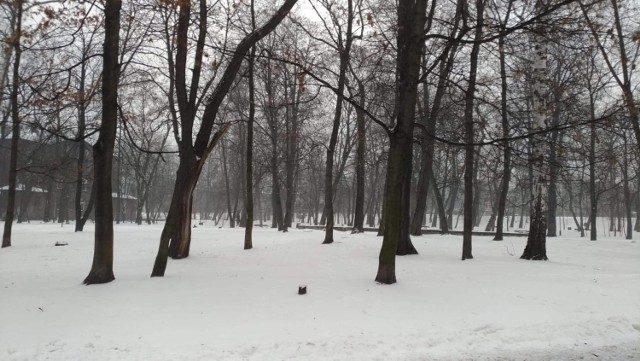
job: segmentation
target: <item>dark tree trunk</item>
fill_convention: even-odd
[[[457,174],[455,174],[456,170],[454,167],[454,173],[452,179],[452,183],[449,198],[449,203],[447,212],[447,222],[449,226],[455,229],[456,228],[451,226],[453,226],[453,215],[456,203],[460,185],[460,181]],[[454,166],[455,168],[455,161]]]
[[[519,229],[523,229],[524,227],[524,223],[525,205],[524,199],[525,197],[525,192],[524,189],[522,193],[523,197],[523,203],[520,209],[520,214],[518,227]]]
[[[11,247],[11,234],[15,211],[16,188],[17,182],[17,168],[18,146],[20,138],[20,118],[18,108],[19,76],[19,72],[21,56],[21,44],[23,4],[24,0],[16,0],[16,21],[13,44],[14,52],[14,59],[12,81],[12,88],[10,96],[12,127],[12,136],[10,153],[8,186],[7,199],[7,206],[4,221],[4,226],[2,242],[2,248]]]
[[[530,227],[527,245],[526,246],[524,252],[520,258],[530,260],[547,260],[546,249],[546,215],[544,211],[543,204],[544,200],[540,199],[542,198],[538,194],[534,200],[533,208],[531,214]]]
[[[385,228],[385,195],[387,187],[386,186],[386,181],[385,179],[385,184],[384,191],[382,197],[382,203],[380,207],[379,224],[377,235],[378,236],[384,236]]]
[[[422,145],[422,143],[427,142],[427,139],[423,139],[420,146],[421,152],[421,157],[420,170],[416,192],[416,206],[414,210],[413,217],[411,217],[410,234],[417,236],[422,235],[422,227],[424,223],[425,216],[427,205],[427,197],[429,189],[429,185],[430,181],[429,177],[429,173],[434,173],[428,171],[429,163],[427,147],[427,145]],[[432,153],[431,164],[433,161],[433,155]]]
[[[353,0],[347,0],[348,7],[346,37],[343,44],[342,37],[339,38],[337,46],[340,58],[340,64],[337,88],[337,95],[332,130],[326,156],[325,176],[324,180],[325,186],[325,193],[324,197],[326,218],[325,237],[322,243],[327,244],[333,243],[334,214],[333,200],[334,196],[333,175],[334,157],[341,120],[343,103],[343,96],[346,80],[346,73],[348,68],[353,35],[352,32],[352,27],[354,15],[353,10]]]
[[[43,221],[48,222],[53,220],[53,208],[55,203],[54,196],[55,182],[52,176],[48,180],[47,191],[43,213]]]
[[[401,210],[400,235],[396,255],[407,255],[418,254],[418,253],[411,241],[410,234],[410,198],[411,190],[412,168],[413,161],[412,150],[411,148],[409,154],[402,159],[405,163],[404,168],[402,189]]]
[[[425,113],[423,117],[427,121],[425,125],[427,134],[421,143],[422,156],[418,187],[416,197],[416,207],[412,218],[411,231],[411,235],[421,235],[426,209],[426,203],[430,182],[436,188],[435,177],[433,170],[434,150],[435,143],[432,137],[436,135],[437,122],[439,117],[442,101],[448,88],[447,83],[449,79],[454,63],[455,56],[458,44],[454,43],[450,49],[445,50],[442,56],[448,60],[440,64],[438,83],[430,113],[429,110],[428,87],[424,82],[423,105]],[[455,37],[461,17],[461,12],[457,10],[454,20],[454,26],[450,37]],[[439,194],[438,189],[433,194]],[[448,229],[444,231],[448,233]]]
[[[60,192],[59,196],[58,207],[58,223],[64,223],[69,220],[68,210],[69,206],[69,185],[66,183],[62,183]]]
[[[622,167],[623,183],[623,191],[625,211],[626,225],[626,234],[625,238],[631,241],[633,233],[632,212],[632,199],[629,185],[628,158],[627,140],[626,135],[623,136],[624,142],[624,150]]]
[[[597,205],[598,199],[597,194],[595,174],[596,160],[595,152],[596,142],[596,122],[594,121],[595,113],[595,100],[592,92],[590,92],[590,112],[591,116],[590,129],[589,165],[589,182],[590,210],[590,217],[589,221],[590,229],[590,241],[597,241]]]
[[[424,39],[424,27],[426,20],[426,0],[418,0],[414,3],[406,1],[399,3],[397,11],[398,15],[397,54],[397,63],[396,70],[397,82],[396,91],[397,117],[395,127],[390,133],[390,141],[384,199],[384,236],[379,258],[379,266],[375,281],[384,284],[392,284],[396,282],[395,267],[395,257],[398,245],[402,236],[403,219],[403,189],[406,189],[407,165],[411,162],[413,131],[417,93],[417,81],[420,70],[420,62]]]
[[[480,41],[482,37],[483,24],[484,0],[477,0],[476,5],[477,21],[475,34],[474,38],[476,42],[473,45],[470,56],[470,68],[468,86],[465,97],[466,97],[464,117],[465,141],[465,162],[464,185],[465,192],[464,199],[464,220],[463,237],[462,260],[473,259],[472,252],[472,233],[474,225],[474,199],[473,195],[474,179],[474,160],[475,150],[473,145],[474,139],[474,120],[473,116],[474,96],[476,86],[477,66],[480,49]]]
[[[287,0],[263,26],[247,35],[240,41],[233,52],[228,64],[215,88],[207,98],[205,107],[202,113],[200,127],[193,142],[193,130],[197,104],[197,94],[207,31],[206,23],[208,9],[206,0],[201,0],[198,28],[198,39],[196,45],[194,65],[192,69],[191,87],[187,95],[186,80],[189,26],[191,22],[190,2],[181,3],[176,36],[175,90],[181,115],[180,125],[172,115],[174,132],[180,151],[180,162],[170,210],[161,236],[159,249],[151,276],[164,276],[168,256],[179,258],[188,256],[190,243],[190,232],[185,229],[190,222],[192,194],[204,163],[229,128],[229,124],[223,125],[213,134],[213,130],[218,112],[232,85],[247,53],[257,42],[274,30],[289,12],[298,0]],[[170,66],[169,73],[174,76],[173,67]],[[168,58],[172,59],[173,54],[169,51]],[[178,125],[181,130],[181,137],[178,133]],[[177,239],[180,243],[174,246]],[[169,94],[173,94],[171,86]],[[173,102],[172,95],[169,102]]]
[[[176,175],[176,181],[174,187],[172,199],[161,236],[161,240],[151,277],[164,276],[168,257],[178,259],[187,257],[189,253],[191,230],[191,217],[192,195],[202,164],[195,161],[195,157],[186,158],[186,153],[181,155],[181,160]]]
[[[434,172],[431,172],[431,181],[433,185],[433,192],[436,202],[438,214],[438,219],[440,220],[440,224],[441,234],[445,234],[449,232],[449,226],[447,218],[443,200],[440,190],[437,185]]]
[[[78,96],[78,130],[76,138],[76,145],[78,148],[78,155],[76,167],[76,178],[75,199],[74,203],[75,207],[75,232],[82,231],[84,226],[82,222],[82,197],[84,181],[85,146],[85,141],[84,143],[86,121],[85,118],[85,90],[86,64],[83,60],[81,64],[80,75],[80,80]]]
[[[222,156],[224,177],[226,194],[226,200],[228,213],[229,223],[229,228],[235,228],[234,212],[232,212],[231,201],[231,195],[229,181],[229,177],[227,165],[227,161],[225,147],[224,142],[221,142],[221,152]]]
[[[636,220],[635,224],[634,229],[636,232],[640,232],[640,177],[636,177],[637,179],[636,200]]]
[[[247,127],[246,158],[245,167],[246,165],[245,192],[246,226],[245,227],[244,246],[244,250],[252,249],[252,233],[254,221],[253,182],[253,139],[255,111],[255,94],[254,71],[254,63],[256,50],[254,45],[251,49],[250,56],[248,60],[249,102],[249,115]],[[254,0],[251,0],[251,17],[252,29],[255,29],[255,13]]]
[[[506,140],[503,143],[503,172],[499,190],[498,209],[496,228],[496,234],[493,240],[498,241],[503,240],[503,224],[511,175],[511,148],[509,142]],[[509,123],[507,99],[507,95],[508,87],[507,83],[504,36],[498,38],[498,43],[501,83],[501,112],[502,134],[503,138],[507,139],[509,136]],[[501,33],[506,32],[506,25],[509,19],[512,5],[512,2],[509,2],[504,22],[501,23]]]
[[[29,221],[30,218],[28,212],[29,205],[33,194],[32,190],[33,186],[32,187],[32,182],[29,178],[25,183],[22,189],[20,204],[20,208],[18,216],[18,220],[17,223],[21,223],[25,221]]]
[[[96,194],[96,185],[94,181],[90,192],[90,196],[85,209],[80,219],[76,223],[76,231],[82,231],[93,210],[95,202]]]
[[[569,200],[569,204],[568,207],[573,219],[576,226],[576,229],[581,232],[581,237],[584,237],[584,230],[581,221],[578,220],[573,205],[574,197],[571,184],[571,181],[567,181],[569,182],[566,182],[567,190]],[[581,198],[582,194],[582,192],[580,192],[579,198]],[[582,188],[582,184],[581,183],[580,188]]]
[[[103,58],[102,97],[102,123],[98,139],[93,148],[94,172],[94,181],[96,185],[96,203],[95,244],[93,261],[90,272],[83,282],[87,284],[107,283],[115,279],[113,272],[113,220],[112,197],[112,167],[113,153],[117,127],[117,109],[118,85],[120,66],[118,61],[119,47],[120,15],[121,0],[105,0],[105,34]]]
[[[283,218],[281,200],[280,189],[277,165],[277,160],[275,156],[272,156],[271,161],[272,188],[271,196],[272,210],[272,228],[278,228],[278,230],[282,230],[284,225],[283,222]]]
[[[285,206],[284,223],[285,231],[292,226],[295,212],[297,175],[298,155],[299,123],[299,108],[301,92],[300,90],[304,85],[299,77],[293,77],[293,81],[290,81],[289,73],[287,72],[287,78],[285,82],[285,97],[287,104],[285,108],[286,112],[286,149],[285,170],[286,174],[285,187],[286,197]],[[290,88],[286,87],[290,82]]]
[[[183,169],[182,178],[180,172],[180,167],[177,176],[178,179],[183,178],[184,182],[175,182],[181,183],[174,188],[174,193],[177,193],[171,204],[173,207],[175,217],[172,232],[169,233],[170,241],[168,252],[168,256],[174,259],[180,259],[189,257],[191,237],[191,219],[193,203],[193,194],[203,165],[203,161],[195,161],[195,159],[191,162],[184,162],[188,166]],[[168,213],[165,228],[168,226],[170,216]],[[190,168],[188,173],[183,171]],[[171,214],[171,205],[169,212]]]
[[[357,135],[356,162],[356,190],[355,207],[353,232],[360,233],[364,231],[364,212],[365,190],[365,168],[366,130],[365,115],[362,109],[356,108]],[[360,107],[365,108],[365,88],[363,83],[359,81],[358,86],[360,99],[359,103]]]

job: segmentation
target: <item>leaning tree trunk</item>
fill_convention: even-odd
[[[333,175],[334,157],[341,120],[343,103],[343,96],[346,80],[346,73],[348,69],[353,33],[352,35],[353,13],[353,0],[347,0],[348,9],[347,20],[346,38],[343,45],[341,36],[337,45],[340,56],[340,67],[337,88],[337,93],[332,130],[326,155],[326,162],[324,184],[325,182],[325,196],[324,194],[326,219],[325,232],[325,237],[322,244],[333,244],[334,212],[333,200],[334,196]]]
[[[83,282],[87,284],[106,283],[115,279],[113,272],[113,220],[112,197],[112,167],[113,153],[117,127],[117,111],[118,83],[120,68],[118,61],[119,47],[120,15],[121,0],[106,0],[105,9],[105,34],[103,58],[102,103],[102,123],[98,139],[93,148],[94,170],[94,182],[96,182],[96,200],[95,243],[93,262],[89,273]]]
[[[184,258],[188,256],[191,236],[191,213],[192,193],[195,188],[195,175],[200,167],[194,157],[188,157],[181,155],[182,160],[176,173],[176,181],[174,185],[173,194],[171,202],[161,236],[159,247],[151,277],[164,276],[168,257],[176,259]]]
[[[172,232],[169,234],[170,238],[169,251],[168,255],[173,259],[181,259],[189,256],[191,237],[191,218],[193,202],[193,193],[196,187],[198,178],[204,163],[202,159],[197,161],[193,158],[192,162],[180,162],[185,163],[185,167],[182,169],[184,173],[180,174],[180,170],[176,173],[177,177],[176,185],[174,189],[174,198],[171,203],[176,218],[174,222]],[[171,206],[169,211],[171,214]]]
[[[533,200],[530,212],[530,226],[527,244],[521,258],[529,260],[547,260],[546,248],[547,208],[547,175],[548,171],[545,160],[545,155],[548,149],[544,135],[536,134],[531,139],[532,156],[530,160],[533,171]],[[537,24],[533,42],[535,53],[533,67],[533,95],[532,104],[534,119],[532,131],[539,132],[545,128],[548,115],[547,88],[547,40],[545,36],[545,24]],[[536,7],[537,13],[542,13],[545,8],[543,0],[538,0]]]
[[[219,111],[240,69],[245,56],[254,45],[277,27],[298,0],[287,0],[263,26],[247,35],[238,43],[216,87],[207,98],[205,107],[200,118],[200,127],[193,142],[193,130],[197,100],[198,84],[205,44],[207,11],[207,1],[200,0],[200,13],[199,32],[196,50],[196,61],[192,71],[192,84],[188,97],[186,89],[186,75],[189,25],[191,21],[190,2],[181,3],[177,33],[176,67],[175,72],[176,78],[178,105],[186,117],[181,117],[182,140],[178,140],[178,121],[173,117],[174,134],[180,145],[180,163],[172,202],[171,223],[168,218],[162,233],[159,249],[151,276],[163,276],[166,269],[167,257],[177,248],[176,258],[187,257],[190,244],[190,234],[185,229],[185,224],[190,224],[192,194],[204,163],[229,128],[229,123],[224,124],[214,134],[213,131]],[[169,244],[174,232],[180,237],[179,245],[175,246]],[[182,174],[187,179],[180,179]],[[174,220],[177,216],[182,219]],[[169,59],[173,54],[169,53]],[[170,68],[170,74],[174,70]],[[189,163],[183,165],[183,161]]]

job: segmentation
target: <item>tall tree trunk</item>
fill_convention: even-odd
[[[282,230],[284,226],[281,201],[280,189],[278,173],[277,160],[276,156],[272,154],[271,161],[272,189],[271,195],[272,211],[272,228],[278,228],[278,230]],[[274,147],[276,146],[274,143]]]
[[[521,258],[531,260],[547,260],[546,248],[547,208],[547,174],[548,170],[544,158],[547,151],[544,135],[538,134],[531,138],[532,155],[530,161],[534,175],[533,191],[534,195],[530,213],[530,226],[527,244]],[[545,24],[536,24],[536,32],[533,39],[534,51],[535,51],[533,67],[533,111],[534,119],[532,128],[533,132],[545,129],[548,116],[547,61],[547,44]],[[544,0],[539,0],[536,4],[537,13],[543,13],[546,7]]]
[[[18,110],[19,74],[21,55],[22,20],[24,0],[15,0],[16,12],[16,21],[15,30],[13,38],[14,60],[12,80],[12,88],[10,96],[12,127],[12,134],[10,154],[7,205],[4,221],[4,226],[2,242],[2,248],[11,247],[11,234],[15,211],[16,188],[17,182],[17,168],[18,148],[20,137],[20,118]]]
[[[181,159],[176,174],[176,180],[174,187],[171,203],[166,218],[165,225],[161,234],[161,240],[151,277],[164,276],[168,257],[176,259],[184,258],[188,256],[190,246],[191,226],[191,217],[192,195],[203,163],[196,162],[195,157],[190,157],[185,153],[180,155]]]
[[[79,84],[78,101],[78,130],[76,138],[76,145],[78,148],[78,155],[76,167],[76,178],[75,199],[74,203],[75,207],[75,231],[78,232],[83,230],[82,215],[82,197],[84,182],[85,143],[84,141],[86,121],[85,118],[85,89],[86,67],[86,62],[83,61],[81,64]]]
[[[96,185],[96,203],[95,242],[93,262],[89,273],[84,280],[84,284],[108,283],[115,279],[113,272],[113,220],[112,197],[112,167],[113,153],[117,127],[117,103],[120,66],[118,62],[121,0],[106,0],[104,9],[105,15],[105,34],[103,58],[102,95],[102,123],[98,139],[93,148],[94,170],[94,181]]]
[[[635,224],[634,229],[636,232],[640,232],[640,174],[637,174],[636,177],[637,181],[636,196],[636,220]]]
[[[353,231],[355,233],[362,233],[364,229],[364,212],[365,190],[365,162],[366,140],[366,130],[365,115],[363,110],[357,107],[356,111],[357,133],[356,162],[356,190],[355,207]],[[365,108],[365,88],[363,83],[359,81],[358,83],[359,95],[359,104],[361,108]]]
[[[275,29],[298,0],[287,0],[263,26],[247,35],[238,43],[228,64],[215,88],[206,99],[206,104],[202,113],[200,127],[194,139],[193,129],[198,96],[200,74],[207,32],[206,24],[208,7],[206,0],[200,0],[200,13],[199,30],[190,90],[187,95],[186,82],[189,25],[191,20],[190,2],[181,3],[176,38],[177,47],[176,52],[175,80],[176,94],[181,115],[181,136],[178,132],[178,123],[176,117],[172,116],[174,132],[180,151],[180,162],[178,168],[177,179],[168,218],[162,233],[158,252],[151,276],[163,276],[166,269],[167,255],[177,258],[188,257],[190,244],[190,232],[186,230],[190,222],[192,195],[204,163],[229,128],[230,124],[223,125],[213,134],[213,130],[218,113],[240,69],[245,56],[255,44]],[[168,58],[172,60],[172,54],[169,50]],[[170,65],[170,74],[174,75],[173,69]],[[174,94],[170,85],[170,95]],[[173,102],[172,95],[169,102]],[[178,245],[173,246],[178,241]]]
[[[632,199],[629,185],[628,158],[627,139],[626,134],[623,135],[624,145],[624,150],[622,167],[623,183],[623,189],[624,201],[626,224],[626,239],[631,240],[633,234],[632,211]]]
[[[345,34],[346,38],[342,42],[342,35],[338,39],[337,46],[340,58],[340,63],[337,90],[336,104],[335,109],[332,130],[326,155],[325,178],[325,196],[324,194],[326,219],[324,244],[333,244],[334,212],[333,200],[334,196],[333,175],[334,157],[341,120],[343,103],[343,96],[346,80],[346,73],[348,68],[353,35],[352,32],[352,27],[354,15],[353,10],[353,0],[347,0],[348,11],[347,16],[347,28]]]
[[[416,0],[415,4],[409,1],[399,2],[397,10],[398,15],[397,54],[396,78],[397,82],[396,91],[397,117],[395,126],[390,133],[390,141],[384,199],[384,235],[379,258],[379,266],[375,281],[386,285],[396,283],[395,267],[395,257],[398,244],[402,235],[403,224],[402,220],[403,190],[405,190],[407,166],[411,161],[413,133],[413,124],[415,116],[417,89],[424,38],[424,27],[426,20],[426,0]]]
[[[405,162],[403,175],[401,208],[400,236],[397,248],[396,255],[407,255],[418,254],[418,253],[411,241],[410,234],[410,198],[411,190],[412,168],[413,162],[412,145],[411,143],[410,153],[403,158],[404,163]]]
[[[253,180],[253,145],[255,110],[255,94],[254,71],[255,54],[256,50],[254,45],[251,49],[250,56],[248,60],[249,94],[249,117],[247,127],[246,160],[245,164],[246,168],[245,200],[246,218],[246,223],[244,241],[244,250],[252,249],[252,235],[254,220],[254,206],[253,197],[254,193]],[[255,29],[255,13],[254,0],[251,0],[251,16],[252,30]]]
[[[443,57],[448,61],[440,63],[438,83],[431,110],[429,111],[429,103],[427,82],[423,83],[424,87],[423,98],[424,117],[426,130],[426,135],[421,144],[425,143],[421,148],[422,152],[421,167],[417,192],[416,197],[416,207],[412,218],[411,231],[411,235],[421,235],[426,209],[426,201],[430,183],[435,186],[433,171],[433,164],[435,143],[433,138],[436,134],[436,130],[442,101],[448,88],[447,84],[452,70],[457,49],[459,43],[455,42],[452,46],[443,53]],[[458,9],[454,18],[454,25],[450,35],[452,37],[456,36],[462,13],[460,8],[464,0],[458,0]],[[426,63],[426,57],[422,60]],[[438,194],[437,190],[434,194]]]
[[[590,229],[590,241],[597,241],[597,214],[598,209],[597,205],[598,199],[597,194],[595,174],[596,160],[595,152],[596,142],[596,132],[595,111],[595,102],[593,92],[590,91],[590,135],[589,158],[589,182],[590,210],[590,217],[589,221]]]
[[[503,224],[506,208],[506,204],[511,176],[511,147],[507,139],[509,136],[509,123],[507,99],[507,95],[508,87],[507,83],[504,36],[498,38],[498,46],[500,67],[501,87],[501,113],[502,135],[505,140],[502,145],[503,147],[503,172],[499,190],[498,209],[496,231],[493,241],[499,241],[503,240]],[[504,22],[501,23],[501,32],[503,35],[506,31],[506,25],[509,19],[512,6],[512,2],[509,2]]]
[[[464,198],[464,218],[462,260],[473,259],[472,252],[472,233],[474,225],[474,220],[473,216],[474,204],[473,190],[474,184],[474,160],[475,150],[473,145],[474,141],[474,121],[473,112],[476,84],[478,56],[480,51],[480,41],[482,37],[484,5],[483,0],[476,0],[476,7],[477,21],[473,47],[470,56],[470,67],[468,85],[465,97],[466,98],[464,116],[465,142],[466,142],[465,149]]]
[[[224,142],[221,142],[221,150],[223,165],[223,172],[225,185],[226,195],[227,211],[228,209],[229,227],[231,228],[235,228],[234,212],[232,212],[231,201],[231,195],[229,181],[229,177],[227,165],[227,160]]]
[[[295,76],[292,82],[290,80],[285,82],[285,98],[287,102],[286,108],[286,150],[285,169],[286,175],[285,186],[286,196],[284,222],[285,230],[291,227],[294,218],[297,188],[298,160],[299,118],[299,109],[301,90],[304,85],[302,78]],[[288,82],[290,82],[290,89],[286,87]],[[288,75],[287,72],[287,79],[290,79]]]

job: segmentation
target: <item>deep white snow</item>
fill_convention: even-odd
[[[242,250],[244,229],[221,229],[209,224],[193,229],[191,257],[169,262],[166,278],[149,278],[162,226],[116,225],[115,281],[105,285],[82,286],[91,264],[93,244],[93,228],[90,224],[84,233],[74,233],[72,225],[14,224],[13,247],[0,249],[0,360],[446,360],[640,360],[640,242],[607,237],[593,243],[572,234],[548,240],[549,262],[519,260],[526,238],[508,238],[502,242],[492,242],[490,237],[473,237],[473,260],[461,261],[461,236],[425,236],[412,238],[421,255],[397,257],[397,285],[379,285],[374,282],[381,239],[373,235],[336,232],[334,245],[322,245],[323,232],[294,230],[284,234],[271,229],[255,229],[253,250]],[[296,295],[299,284],[309,287],[306,296]],[[65,247],[54,247],[57,241],[69,242]]]

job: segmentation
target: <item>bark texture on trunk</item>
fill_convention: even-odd
[[[365,162],[366,140],[366,130],[365,115],[361,108],[357,108],[356,111],[357,133],[356,158],[356,192],[354,216],[353,232],[358,233],[362,233],[364,228],[364,212],[365,190]],[[363,109],[365,106],[365,88],[363,82],[358,82],[359,96],[359,104]]]
[[[511,148],[509,142],[506,140],[502,143],[503,149],[503,173],[500,185],[499,192],[496,232],[495,236],[493,240],[498,241],[503,240],[503,236],[504,220],[506,208],[506,202],[508,194],[511,176]],[[507,139],[509,136],[509,123],[507,99],[508,86],[507,81],[505,53],[505,46],[504,37],[498,38],[498,46],[500,67],[501,87],[501,112],[502,134],[503,138]],[[504,22],[501,22],[500,28],[503,35],[506,31],[506,24],[508,23],[513,2],[509,2]]]
[[[409,255],[418,254],[418,253],[411,241],[410,232],[410,204],[411,190],[412,168],[413,163],[412,144],[410,144],[409,153],[403,157],[403,162],[405,163],[402,182],[401,209],[400,236],[396,253],[396,255]]]
[[[174,133],[180,152],[180,164],[169,213],[160,240],[159,248],[151,277],[164,276],[168,257],[181,258],[188,256],[190,244],[190,226],[193,191],[196,185],[204,163],[229,128],[230,123],[216,124],[217,115],[222,104],[232,86],[246,55],[255,44],[275,29],[291,10],[298,0],[286,0],[267,22],[244,37],[235,48],[227,66],[214,89],[206,99],[199,130],[194,135],[194,124],[198,101],[199,82],[207,32],[207,18],[208,6],[206,0],[200,0],[199,5],[198,39],[196,43],[195,56],[191,78],[191,84],[188,93],[186,83],[187,61],[189,38],[189,26],[191,22],[191,2],[181,2],[176,33],[175,73],[172,65],[169,70],[171,80],[175,78],[175,84],[170,84],[170,103],[173,104],[173,86],[175,86],[176,97],[181,121],[179,125],[174,113],[172,116]],[[168,50],[169,63],[173,64],[173,54]],[[216,125],[220,127],[214,134],[213,130]],[[180,174],[186,174],[182,180]]]
[[[255,93],[254,70],[254,66],[256,50],[254,45],[251,49],[249,60],[248,58],[249,114],[247,129],[246,155],[245,170],[246,175],[245,182],[245,198],[246,220],[244,242],[243,248],[246,250],[253,248],[252,237],[253,225],[254,221],[253,180],[253,144],[255,109]],[[251,15],[252,29],[255,29],[255,13],[254,0],[251,0]]]
[[[476,3],[476,29],[474,37],[475,42],[470,55],[470,67],[468,85],[465,97],[466,96],[464,116],[465,140],[466,144],[465,149],[464,195],[464,219],[462,256],[462,260],[473,259],[472,250],[472,233],[474,225],[474,174],[475,161],[474,160],[475,150],[473,145],[474,141],[474,97],[476,86],[477,70],[478,58],[480,50],[480,41],[482,38],[484,22],[483,18],[484,12],[484,0],[477,0]]]
[[[403,216],[402,208],[404,187],[408,161],[406,159],[411,157],[418,79],[424,39],[424,28],[426,20],[426,0],[400,2],[398,6],[397,61],[396,70],[397,74],[396,101],[398,111],[394,129],[390,132],[390,142],[384,200],[384,235],[379,258],[379,266],[375,281],[386,285],[396,283],[395,268],[395,258],[398,245],[402,236]],[[405,225],[409,227],[407,219]]]
[[[337,95],[332,130],[326,155],[326,162],[324,184],[325,182],[325,195],[324,195],[326,219],[324,244],[329,244],[333,243],[334,211],[333,199],[335,190],[334,189],[333,179],[334,157],[341,120],[343,103],[343,95],[346,82],[346,73],[348,69],[351,47],[353,36],[352,31],[353,17],[353,0],[347,0],[348,7],[346,37],[343,42],[342,36],[339,37],[337,46],[340,57],[340,64],[337,88]],[[341,176],[338,173],[336,177]]]
[[[113,153],[117,127],[117,109],[118,85],[120,66],[118,61],[121,0],[106,0],[105,7],[105,34],[103,60],[102,100],[102,123],[99,137],[93,148],[94,170],[94,180],[96,187],[95,241],[93,262],[89,273],[83,282],[87,284],[109,283],[115,279],[113,271],[113,220],[112,197],[112,167]]]
[[[22,19],[24,0],[16,0],[16,16],[15,35],[13,41],[14,62],[13,66],[12,83],[12,89],[10,95],[12,130],[12,136],[10,154],[9,174],[6,211],[4,219],[4,227],[1,248],[11,247],[11,239],[12,227],[15,215],[15,204],[16,194],[18,146],[20,138],[20,118],[18,109],[19,75],[21,52]]]
[[[547,260],[546,247],[548,186],[547,181],[548,168],[545,159],[548,149],[547,139],[544,135],[538,134],[531,138],[531,155],[530,162],[533,173],[533,200],[530,212],[530,226],[527,244],[521,258],[529,260]],[[534,117],[532,131],[540,131],[546,127],[548,115],[548,96],[547,55],[547,42],[544,24],[537,24],[536,33],[533,38],[534,52],[533,77],[533,90],[532,109]],[[536,7],[537,13],[543,13],[546,7],[544,0],[538,0]]]

